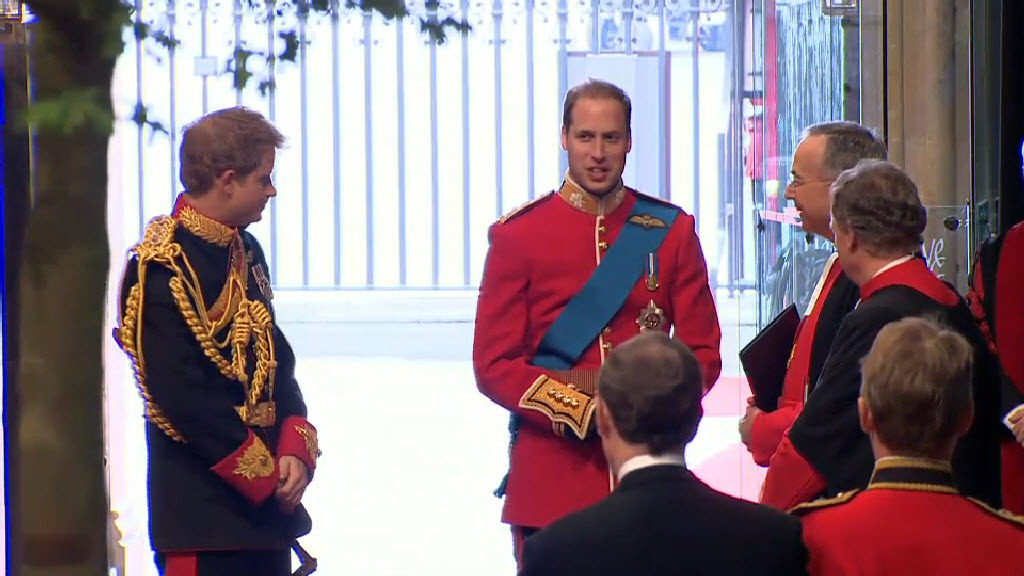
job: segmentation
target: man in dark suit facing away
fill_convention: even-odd
[[[763,575],[782,576],[805,573],[806,554],[798,521],[777,511],[725,495],[710,488],[688,471],[683,456],[684,446],[694,438],[702,415],[700,367],[692,351],[684,344],[658,331],[645,331],[611,351],[599,375],[597,398],[597,424],[606,458],[619,483],[605,500],[558,520],[525,541],[521,576],[682,575]]]

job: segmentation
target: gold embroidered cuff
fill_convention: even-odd
[[[214,473],[254,504],[260,504],[269,498],[275,490],[278,478],[276,460],[262,441],[250,430],[245,441],[234,451],[211,468]]]
[[[569,427],[578,438],[582,440],[586,438],[595,409],[595,405],[593,397],[585,393],[573,384],[566,384],[545,375],[537,378],[521,398],[519,402],[520,408],[538,411],[546,415],[555,423],[562,423]]]

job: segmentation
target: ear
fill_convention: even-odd
[[[632,151],[631,150],[632,144],[631,133],[627,133],[626,140],[626,152],[627,154]]]
[[[869,435],[875,431],[875,427],[872,415],[864,397],[859,397],[857,402],[859,419],[861,428],[865,433]]]
[[[846,231],[847,243],[847,248],[848,252],[853,253],[859,250],[859,239],[856,231],[851,229],[851,230]]]
[[[214,188],[223,190],[230,196],[233,191],[233,186],[239,179],[236,171],[231,168],[220,173],[214,181]]]
[[[615,432],[614,423],[610,411],[599,394],[595,397],[596,407],[595,413],[597,420],[597,431],[599,436],[603,438],[608,438]]]
[[[563,150],[568,150],[568,139],[569,135],[567,126],[563,126],[561,132],[561,145]]]

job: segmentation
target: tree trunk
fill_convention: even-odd
[[[41,128],[35,139],[34,204],[29,217],[21,270],[20,366],[17,391],[18,441],[16,460],[20,508],[13,535],[22,545],[10,573],[23,575],[99,575],[107,573],[106,551],[107,503],[104,469],[102,344],[105,294],[109,257],[106,229],[107,150],[111,127],[83,126],[69,132]],[[38,17],[30,32],[31,73],[37,102],[86,88],[95,88],[101,108],[111,110],[110,92],[116,54],[102,41],[111,26],[116,26],[117,0],[88,1],[90,14],[81,13],[81,4],[54,2],[50,13],[43,1],[32,7]]]

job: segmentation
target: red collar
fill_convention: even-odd
[[[916,257],[908,261],[895,266],[876,276],[860,287],[861,301],[866,300],[882,289],[891,286],[906,286],[919,292],[944,306],[949,307],[955,306],[959,301],[959,296],[930,271],[923,259]]]

